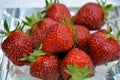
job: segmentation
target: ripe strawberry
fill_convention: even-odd
[[[104,25],[105,21],[105,19],[106,19],[108,15],[108,11],[112,10],[112,6],[110,4],[106,5],[105,4],[105,2],[103,2],[104,4],[100,4],[100,2],[96,3],[92,2],[90,2],[86,3],[82,8],[81,7],[75,16],[75,20],[74,23],[77,24],[83,25],[87,27],[87,28],[91,30],[95,30],[99,29]]]
[[[38,49],[43,41],[43,40],[46,35],[47,29],[48,31],[49,26],[56,23],[55,21],[49,18],[45,18],[45,19],[42,18],[42,14],[38,12],[36,18],[35,15],[30,17],[31,18],[27,17],[26,18],[27,22],[24,21],[25,24],[32,27],[30,28],[29,33],[29,34],[33,41],[33,47],[34,49]]]
[[[74,39],[72,30],[67,26],[63,24],[59,23],[55,23],[57,24],[52,25],[48,31],[48,32],[43,42],[42,46],[43,46],[42,50],[44,51],[42,52],[53,53],[57,53],[66,51],[72,48],[72,47],[74,43]]]
[[[76,34],[77,38],[77,42],[76,46],[80,49],[85,50],[87,50],[88,44],[88,42],[90,38],[90,31],[84,26],[78,25],[74,25],[74,27]]]
[[[91,59],[89,55],[88,55],[83,51],[77,48],[72,48],[74,49],[71,49],[67,56],[63,59],[62,63],[60,68],[61,72],[62,75],[64,80],[70,80],[68,79],[75,80],[83,80],[85,78],[90,77],[90,75],[91,75],[93,71],[91,71],[93,68],[92,60]]]
[[[45,35],[46,37],[46,32],[47,32],[49,27],[51,27],[49,26],[56,23],[56,22],[49,18],[45,18],[45,19],[38,23],[36,23],[30,32],[30,37],[32,38],[34,46],[34,49],[37,49],[41,46],[39,45],[43,42]]]
[[[98,65],[105,64],[105,63],[119,59],[120,55],[120,46],[116,40],[117,39],[115,39],[112,37],[107,38],[106,36],[111,33],[107,32],[109,31],[103,30],[101,30],[97,32],[92,34],[89,44],[89,49],[90,53],[89,53],[93,61],[94,65]]]
[[[54,4],[50,3],[49,2],[49,6],[47,8],[45,15],[46,18],[50,18],[58,22],[62,22],[64,18],[68,19],[69,21],[71,19],[71,15],[69,10],[64,4],[58,3],[52,3]],[[48,3],[48,2],[47,1],[47,3]]]
[[[8,28],[8,25],[6,21],[4,22],[5,28],[7,32],[3,32],[6,34],[8,34],[6,39],[3,41],[2,45],[2,49],[5,54],[14,64],[18,66],[22,66],[28,63],[27,61],[22,61],[20,60],[24,55],[28,55],[26,56],[30,55],[30,54],[33,50],[33,48],[32,39],[28,36],[22,32],[20,31],[15,31],[21,28],[19,27],[18,27],[13,31],[10,32]]]
[[[49,55],[43,55],[39,57],[38,57],[36,61],[31,63],[30,68],[30,74],[35,77],[45,80],[58,80],[60,74],[59,73],[59,64],[58,60],[56,56],[52,54],[47,54]]]

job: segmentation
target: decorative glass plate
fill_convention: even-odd
[[[29,66],[18,67],[12,64],[6,57],[3,53],[1,49],[0,50],[0,80],[39,80],[39,79],[32,77],[29,73]],[[24,19],[26,15],[27,16],[30,16],[35,13],[42,10],[42,8],[3,8],[1,9],[0,10],[1,11],[2,11],[0,14],[0,29],[3,29],[3,21],[6,20],[7,20],[7,21],[10,26],[11,31],[13,29],[14,29],[17,23],[17,21],[20,21]],[[108,65],[102,65],[98,66],[95,68],[96,72],[95,76],[89,79],[86,80],[120,80],[120,65],[119,61],[115,61],[113,62],[108,63]],[[116,29],[120,29],[120,6],[115,6],[115,11],[109,15],[115,18],[109,22],[111,23],[105,24],[103,28],[106,28],[106,25],[111,25],[115,27],[114,32],[116,32]],[[70,10],[72,15],[74,15],[80,7],[76,6],[78,7],[71,7],[73,6],[69,7]],[[1,38],[0,43],[3,41]]]

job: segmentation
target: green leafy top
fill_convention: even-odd
[[[17,26],[14,30],[10,31],[8,24],[6,20],[4,20],[4,27],[5,31],[1,30],[0,29],[0,34],[2,34],[2,37],[6,36],[14,32],[21,31],[23,31],[24,25],[20,25],[20,22],[18,22]]]
[[[51,0],[50,1],[49,3],[48,0],[45,0],[46,4],[45,8],[47,9],[50,8],[51,5],[55,3],[59,3],[59,0],[53,0],[55,1]]]
[[[111,5],[113,4],[106,4],[106,0],[103,1],[103,0],[100,1],[96,0],[99,5],[100,5],[104,12],[104,20],[105,22],[109,20],[108,19],[109,12],[114,10],[113,6]]]
[[[31,56],[24,55],[24,57],[19,60],[24,61],[26,60],[32,62],[36,62],[36,61],[39,56],[45,55],[47,54],[42,51],[42,49],[41,51],[42,47],[41,45],[40,48],[38,50],[34,50],[34,52],[29,55]]]
[[[118,43],[119,45],[120,43],[120,30],[118,29],[116,33],[113,33],[113,31],[112,27],[109,26],[108,29],[108,35],[107,33],[106,38],[111,38],[115,39]]]
[[[118,30],[117,35],[117,39],[119,42],[120,45],[120,30]]]
[[[32,62],[36,62],[36,61],[39,56],[45,55],[47,54],[41,51],[43,50],[34,50],[33,54],[32,52],[30,56],[24,55],[24,57],[19,60],[24,61],[26,60]]]
[[[70,21],[66,20],[68,19],[66,18],[63,19],[63,24],[64,24],[68,25],[73,32],[74,36],[74,42],[77,43],[79,42],[77,40],[78,38],[75,31],[74,26],[74,17],[73,15]]]
[[[81,68],[77,66],[79,65],[75,64],[73,66],[71,65],[67,65],[67,70],[65,70],[67,74],[68,73],[71,77],[70,80],[82,80],[92,77],[90,76],[96,72],[93,70],[88,70],[88,65],[84,66],[86,67],[81,67]]]
[[[51,6],[51,5],[55,3],[59,3],[59,0],[56,0],[52,1],[54,0],[47,1],[49,0],[45,0],[46,6],[45,4],[45,9],[40,13],[45,13]]]
[[[40,13],[42,12],[37,12],[37,14],[35,15],[33,14],[32,16],[24,18],[27,20],[22,22],[24,23],[24,24],[28,26],[33,27],[34,24],[39,22],[43,20],[44,18],[44,16]]]

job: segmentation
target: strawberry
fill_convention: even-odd
[[[97,32],[92,34],[91,38],[89,42],[89,50],[90,52],[89,53],[93,61],[94,65],[98,65],[105,64],[105,63],[113,61],[119,59],[120,55],[120,46],[115,38],[111,37],[107,37],[108,35],[112,36],[109,31],[105,30],[100,30]]]
[[[45,80],[58,80],[59,76],[60,76],[59,67],[60,63],[58,59],[55,54],[50,53],[52,54],[50,54],[46,53],[41,50],[42,48],[42,46],[39,46],[41,47],[37,50],[34,50],[33,53],[32,53],[28,56],[25,55],[21,60],[23,61],[28,60],[30,63],[31,61],[30,66],[30,74],[34,77]]]
[[[49,4],[47,1],[47,5],[49,5],[46,10],[45,16],[46,18],[50,18],[58,22],[62,22],[64,18],[68,19],[69,21],[71,19],[71,15],[69,10],[65,5],[60,3],[57,3],[53,2],[55,3],[50,2]]]
[[[30,32],[30,37],[32,38],[35,50],[36,48],[37,50],[40,46],[40,45],[43,41],[46,35],[46,31],[47,32],[49,27],[51,27],[49,26],[56,23],[56,22],[49,18],[45,18],[45,19],[38,23],[34,25],[34,26]]]
[[[36,61],[31,63],[30,66],[30,73],[31,75],[40,79],[47,80],[58,80],[60,74],[59,73],[59,62],[56,56],[52,54],[47,54],[49,55],[43,55],[38,57]]]
[[[69,21],[65,19],[63,21],[64,24],[68,25],[74,34],[74,47],[76,47],[85,51],[86,51],[88,46],[88,42],[90,38],[90,32],[85,26],[81,25],[75,25],[74,22],[74,16],[73,16],[70,21]]]
[[[38,12],[36,18],[35,15],[34,15],[29,18],[30,17],[26,17],[27,22],[24,21],[25,24],[31,27],[29,31],[29,34],[33,41],[33,47],[34,49],[38,49],[43,41],[47,31],[50,25],[57,23],[56,22],[49,18],[47,18],[43,19],[42,14]]]
[[[64,80],[70,80],[68,79],[75,80],[82,80],[86,78],[90,77],[93,72],[92,68],[93,70],[93,64],[91,59],[89,55],[88,55],[83,51],[77,48],[74,48],[70,50],[68,54],[63,60],[61,65],[60,68],[61,73]]]
[[[28,55],[26,56],[30,55],[30,54],[33,50],[33,46],[32,39],[28,36],[22,32],[18,30],[20,29],[19,25],[15,30],[10,32],[8,26],[7,22],[5,20],[4,22],[4,26],[6,30],[6,32],[2,31],[1,30],[2,34],[4,32],[7,36],[7,38],[5,39],[1,45],[2,45],[2,49],[4,53],[12,62],[13,63],[18,66],[22,66],[28,63],[28,61],[22,61],[20,60],[24,55]]]
[[[76,31],[77,41],[76,45],[79,49],[86,50],[87,50],[88,44],[88,42],[90,38],[90,31],[84,26],[78,25],[74,25],[75,33]]]
[[[110,11],[113,9],[111,4],[105,5],[106,3],[102,1],[102,5],[100,2],[96,3],[92,2],[89,2],[84,5],[82,5],[84,6],[80,8],[75,16],[75,20],[74,23],[77,24],[83,25],[87,27],[88,29],[93,30],[97,30],[101,28],[104,24],[106,19],[107,19],[108,13]]]
[[[43,43],[42,44],[43,47],[42,48],[43,52],[52,53],[57,53],[66,51],[72,48],[72,47],[74,43],[74,39],[72,30],[67,26],[63,24],[59,23],[57,23],[55,24],[50,27],[46,36],[44,39]]]

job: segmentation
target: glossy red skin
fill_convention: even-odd
[[[89,53],[93,61],[94,65],[98,65],[105,64],[105,63],[113,61],[119,59],[120,55],[120,47],[116,40],[112,38],[106,38],[106,33],[109,33],[105,30],[101,30],[97,32],[93,34],[92,34],[89,44],[89,49],[90,53]]]
[[[41,43],[43,42],[44,38],[46,35],[47,29],[48,31],[49,26],[55,24],[56,22],[49,18],[45,18],[43,21],[36,23],[33,27],[30,32],[30,37],[32,38],[33,42],[33,47],[34,49],[38,49],[39,48]]]
[[[18,66],[22,66],[28,63],[27,61],[20,61],[21,57],[22,59],[24,55],[30,55],[30,52],[31,54],[33,50],[33,46],[32,39],[22,32],[16,32],[12,33],[9,35],[8,36],[4,41],[2,44],[2,49],[5,54],[14,64]]]
[[[47,11],[45,15],[46,18],[50,18],[58,22],[62,22],[64,18],[68,19],[69,22],[71,18],[71,15],[69,9],[63,4],[57,3],[53,4],[51,6]]]
[[[87,50],[88,46],[88,42],[90,39],[90,35],[91,37],[90,32],[85,26],[79,25],[74,25],[74,27],[77,37],[77,45],[76,45],[79,49],[86,50]]]
[[[52,53],[57,53],[66,51],[71,49],[74,43],[74,39],[72,30],[67,26],[63,24],[57,23],[53,25],[52,25],[48,31],[48,32],[43,42],[42,47],[43,52]]]
[[[78,24],[86,26],[89,30],[97,30],[101,28],[104,24],[104,13],[103,9],[96,3],[90,2],[86,4],[81,8],[79,10],[75,16],[75,18],[74,23],[77,24]]]
[[[31,75],[40,79],[47,80],[58,80],[59,76],[60,76],[59,71],[59,63],[57,57],[54,55],[49,54],[51,55],[47,55],[41,56],[39,57],[36,62],[31,63],[30,68],[30,73]]]
[[[74,49],[71,49],[67,56],[64,58],[60,67],[61,73],[64,80],[69,80],[71,76],[64,71],[68,68],[65,66],[69,65],[73,65],[76,64],[80,67],[84,67],[84,66],[88,65],[88,69],[91,70],[93,69],[93,64],[91,59],[89,55],[88,55],[83,51],[77,48],[72,48]]]

